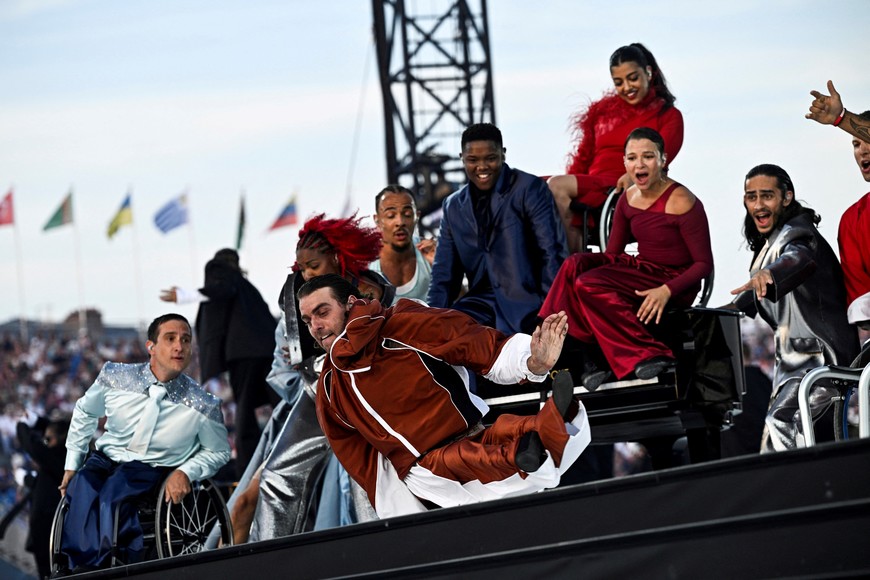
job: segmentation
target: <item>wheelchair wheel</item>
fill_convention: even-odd
[[[617,192],[615,187],[608,190],[606,199],[601,208],[598,227],[599,239],[599,247],[601,252],[605,251],[612,229],[617,202],[622,192]]]
[[[232,545],[233,539],[231,524],[225,502],[219,490],[209,479],[205,481],[193,483],[191,492],[178,504],[167,503],[163,500],[165,492],[165,482],[161,487],[157,500],[157,508],[155,522],[156,545],[158,558],[162,558],[204,551],[207,538],[214,527],[218,526],[223,546]]]
[[[69,509],[69,505],[65,498],[62,498],[57,507],[52,521],[52,525],[49,540],[49,556],[50,570],[54,574],[68,569],[68,562],[65,555],[60,552],[62,531],[64,518]]]

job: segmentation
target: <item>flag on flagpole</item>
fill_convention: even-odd
[[[269,231],[286,226],[294,225],[297,223],[296,202],[296,196],[295,193],[269,229]]]
[[[188,222],[187,194],[183,193],[163,206],[155,215],[154,222],[157,228],[164,234]]]
[[[72,223],[73,219],[72,196],[72,190],[70,190],[60,206],[48,221],[43,228],[44,231]]]
[[[128,192],[120,208],[109,224],[107,234],[110,240],[122,226],[132,224],[133,220],[131,204],[131,194]]]
[[[14,224],[13,197],[13,192],[11,188],[9,191],[0,203],[0,226],[5,225],[10,225]]]
[[[235,248],[238,252],[241,248],[244,232],[246,218],[245,213],[244,197],[244,193],[242,193],[240,203],[239,217],[237,233],[237,238]]]

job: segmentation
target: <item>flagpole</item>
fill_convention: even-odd
[[[74,217],[74,207],[71,198],[71,219],[73,228],[75,261],[79,308],[78,310],[79,328],[80,337],[87,335],[87,329],[86,314],[84,304],[84,297],[80,249],[80,244],[77,223]],[[70,189],[70,197],[73,193],[72,186]]]
[[[346,197],[342,211],[342,217],[350,217],[353,212],[351,211],[352,201],[353,177],[359,145],[365,102],[369,64],[372,54],[372,49],[373,43],[369,43],[364,63],[364,68],[357,113],[352,144],[351,155],[346,178]]]
[[[199,286],[197,283],[198,278],[197,271],[197,265],[194,234],[193,235],[192,218],[190,208],[190,202],[189,197],[186,200],[187,208],[187,220],[189,243],[190,257],[191,261],[192,283],[191,287],[198,288]],[[185,191],[185,195],[189,196],[189,188]]]
[[[240,191],[240,207],[238,221],[236,248],[237,252],[241,255],[243,242],[245,223],[246,219],[244,206],[245,196],[245,190],[243,186]],[[240,262],[245,263],[246,259]]]
[[[21,256],[21,252],[17,220],[13,222],[13,235],[16,259],[16,267],[18,288],[20,315],[19,320],[21,343],[26,346],[29,339],[27,326],[24,287],[22,268],[23,261]]]
[[[141,330],[144,324],[144,304],[140,270],[141,266],[139,256],[138,238],[135,217],[131,218],[132,234],[131,239],[134,262],[134,282],[136,295],[137,309],[137,330]],[[128,194],[130,197],[130,211],[132,216],[132,185],[129,189]]]

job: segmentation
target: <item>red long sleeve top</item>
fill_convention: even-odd
[[[651,89],[646,99],[636,106],[629,105],[622,98],[612,93],[591,104],[587,110],[579,115],[575,122],[576,132],[581,136],[577,149],[571,157],[565,173],[576,176],[578,193],[577,200],[591,207],[598,207],[604,203],[606,193],[625,172],[623,159],[625,141],[631,131],[639,127],[648,127],[656,130],[662,135],[669,165],[674,159],[682,147],[684,130],[682,114],[675,106],[663,111],[664,101]]]

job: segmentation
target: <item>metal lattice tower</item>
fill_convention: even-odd
[[[434,200],[446,184],[463,182],[465,177],[459,157],[461,132],[469,125],[480,122],[495,122],[493,91],[486,0],[431,0],[427,2],[396,0],[373,0],[374,23],[379,72],[384,104],[387,174],[389,183],[400,183],[414,190],[424,205]],[[418,9],[421,4],[429,10]]]

